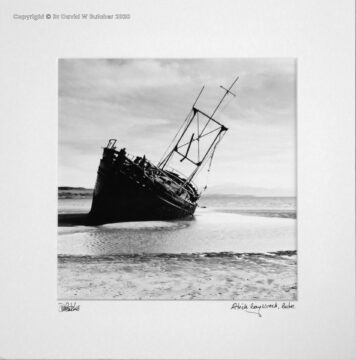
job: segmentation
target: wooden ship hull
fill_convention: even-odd
[[[97,178],[94,190],[91,210],[89,214],[88,223],[95,224],[125,221],[160,220],[175,219],[193,215],[197,205],[198,195],[197,190],[190,183],[182,187],[184,180],[172,172],[162,171],[147,161],[143,164],[136,163],[127,156],[120,160],[119,151],[106,147],[98,169]]]
[[[193,216],[200,196],[193,180],[205,165],[209,163],[209,171],[214,153],[218,144],[227,131],[226,127],[213,118],[216,112],[228,94],[235,96],[230,90],[238,79],[237,77],[229,89],[223,88],[225,93],[213,112],[212,115],[208,115],[195,106],[204,88],[200,92],[189,113],[165,154],[156,166],[144,158],[127,155],[125,147],[117,151],[115,139],[110,139],[103,151],[103,155],[98,169],[96,182],[94,190],[91,210],[88,216],[88,224],[99,224],[124,221],[161,220],[174,219]],[[189,162],[193,167],[193,171],[186,177],[170,167],[173,158],[177,156],[180,162]],[[210,136],[206,147],[201,151],[201,144]],[[196,154],[192,149],[197,148]]]

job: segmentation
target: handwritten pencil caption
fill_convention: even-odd
[[[262,317],[262,312],[265,310],[294,310],[296,305],[290,302],[286,302],[278,303],[280,302],[268,303],[256,303],[252,302],[248,303],[234,302],[231,306],[231,310],[243,311],[249,313],[257,315],[258,317]]]

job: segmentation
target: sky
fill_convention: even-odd
[[[296,70],[295,59],[289,58],[274,59],[253,58],[229,59],[59,59],[59,152],[58,186],[78,186],[94,188],[96,173],[103,148],[110,138],[117,138],[117,148],[125,147],[128,153],[141,156],[145,154],[153,163],[157,163],[189,112],[201,88],[205,85],[204,91],[197,104],[198,108],[210,115],[224,93],[220,86],[228,87],[238,75],[239,79],[233,89],[237,97],[229,96],[214,117],[229,129],[215,152],[210,174],[203,170],[197,184],[204,184],[208,181],[208,193],[233,193],[242,195],[281,196],[294,196],[296,192]]]

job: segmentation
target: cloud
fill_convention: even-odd
[[[118,143],[134,154],[145,154],[154,161],[158,161],[190,109],[202,86],[207,85],[197,105],[203,111],[211,114],[222,94],[221,85],[228,87],[236,76],[240,76],[235,88],[236,98],[230,98],[227,108],[224,104],[215,116],[230,128],[217,152],[211,177],[214,184],[224,183],[228,177],[230,182],[244,186],[295,188],[295,83],[295,63],[293,59],[135,59],[110,59],[106,60],[90,59],[60,59],[59,67],[59,184],[92,186],[100,156],[100,147],[105,145],[109,138],[118,138]]]

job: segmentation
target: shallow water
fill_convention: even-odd
[[[185,253],[208,252],[265,252],[296,249],[296,221],[292,219],[273,218],[250,216],[238,214],[220,213],[200,208],[193,220],[132,222],[111,224],[94,227],[79,227],[63,228],[59,229],[58,253],[64,255],[103,255],[149,253]]]
[[[294,198],[260,198],[212,197],[200,202],[207,208],[198,208],[194,218],[186,220],[166,221],[128,222],[89,227],[85,226],[58,227],[58,275],[59,297],[75,299],[81,298],[150,299],[220,299],[276,299],[296,299],[296,215]],[[59,213],[64,214],[69,213],[86,212],[90,209],[91,199],[61,199],[59,203]],[[167,288],[161,287],[164,282],[171,285]],[[226,282],[226,286],[221,289],[221,284]]]
[[[59,228],[58,254],[67,255],[102,255],[148,253],[183,253],[206,252],[265,252],[296,249],[296,235],[295,202],[294,198],[251,198],[228,196],[212,196],[202,199],[201,203],[206,204],[207,208],[198,208],[193,219],[188,220],[131,222],[108,224],[94,227],[80,226],[67,228],[63,227]],[[90,211],[91,199],[64,199],[59,201],[59,214]]]

